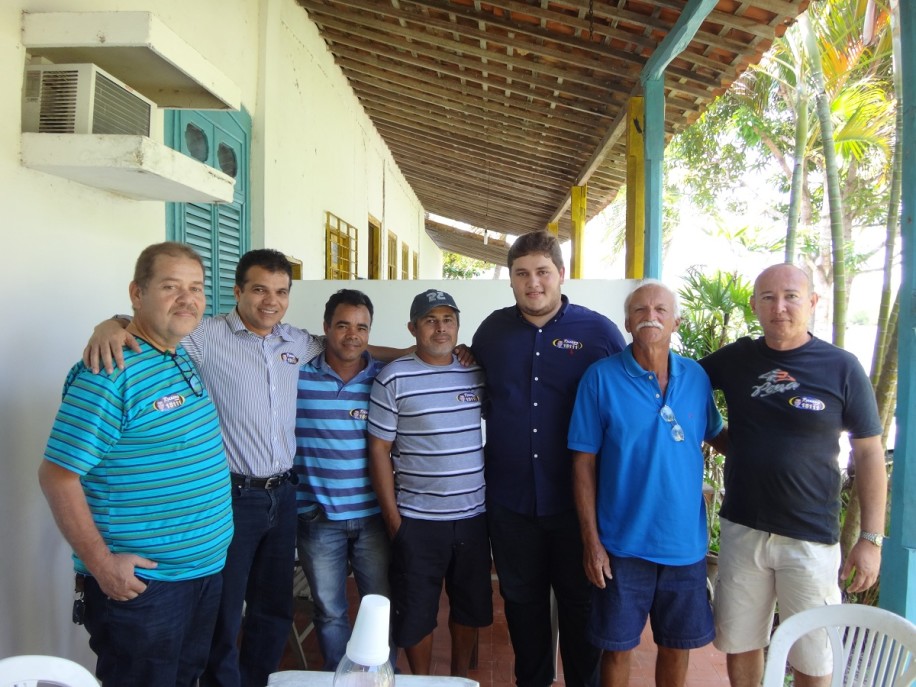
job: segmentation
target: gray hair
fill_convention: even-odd
[[[640,290],[645,287],[652,286],[656,286],[666,291],[672,296],[674,309],[674,317],[679,318],[681,315],[681,309],[678,295],[675,291],[659,280],[651,278],[647,278],[639,281],[634,289],[626,297],[624,303],[624,311],[625,317],[629,317],[629,307],[633,297]]]

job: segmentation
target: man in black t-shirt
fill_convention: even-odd
[[[840,564],[839,538],[840,476],[838,461],[840,433],[849,432],[854,456],[861,509],[861,538],[851,550],[839,575],[853,593],[873,586],[879,574],[886,502],[886,474],[877,406],[870,382],[856,357],[809,334],[808,324],[818,299],[811,289],[806,273],[788,264],[771,266],[758,276],[750,303],[765,332],[760,339],[743,338],[700,360],[714,387],[724,391],[729,417],[718,585],[715,598],[716,646],[726,652],[731,687],[758,687],[764,667],[763,649],[769,642],[774,607],[778,598],[781,620],[806,608],[841,602],[836,575]],[[829,682],[831,652],[824,638],[812,634],[799,641],[789,653],[797,687],[809,687]]]

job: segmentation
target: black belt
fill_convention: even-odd
[[[292,479],[293,473],[291,469],[286,472],[264,478],[252,477],[235,473],[231,473],[231,481],[233,486],[238,487],[270,490],[279,487]]]

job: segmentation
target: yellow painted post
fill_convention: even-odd
[[[559,232],[559,223],[560,222],[557,221],[548,223],[547,227],[547,231],[554,236],[557,237]]]
[[[642,279],[644,275],[645,233],[645,187],[644,106],[644,99],[640,96],[633,96],[628,102],[627,148],[627,174],[626,193],[625,278],[630,279]]]
[[[587,185],[572,186],[571,191],[572,248],[572,254],[570,274],[571,278],[577,279],[582,278],[584,247],[584,234],[587,211]]]

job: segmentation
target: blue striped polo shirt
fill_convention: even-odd
[[[44,458],[81,476],[81,482],[95,524],[112,553],[132,553],[158,562],[158,568],[138,571],[143,578],[171,581],[198,578],[221,571],[233,532],[229,474],[217,413],[186,352],[180,346],[173,357],[140,340],[141,353],[125,350],[125,369],[109,375],[92,373],[80,362],[72,368],[65,383],[62,403],[55,419]],[[82,561],[74,554],[76,571],[89,573]]]
[[[345,520],[378,514],[380,509],[369,478],[366,429],[369,399],[372,383],[383,364],[364,353],[366,367],[351,380],[345,383],[327,363],[323,354],[300,368],[297,394],[295,431],[296,449],[294,468],[299,476],[297,491],[298,513],[310,513],[319,505],[329,520]]]

